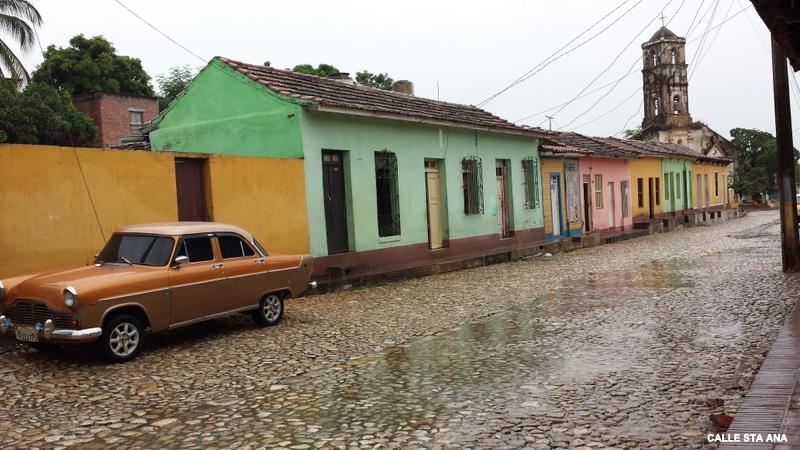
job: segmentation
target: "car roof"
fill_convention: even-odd
[[[204,233],[235,233],[240,235],[252,243],[254,237],[245,230],[239,227],[228,224],[213,222],[194,222],[184,221],[182,222],[170,222],[154,223],[131,225],[118,229],[116,233],[139,233],[168,235],[173,236]]]

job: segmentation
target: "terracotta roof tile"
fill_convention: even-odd
[[[345,83],[340,81],[258,65],[249,64],[222,57],[216,57],[219,61],[278,94],[295,99],[308,101],[325,107],[417,119],[422,121],[447,122],[477,127],[510,131],[541,136],[536,130],[516,125],[477,107],[427,99],[411,95]]]

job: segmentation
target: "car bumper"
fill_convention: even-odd
[[[40,328],[34,330],[39,338],[42,342],[72,342],[77,343],[94,341],[102,335],[102,328],[98,327],[82,329],[56,329],[52,321],[49,318]],[[18,326],[12,322],[3,315],[0,315],[0,334],[12,334]]]

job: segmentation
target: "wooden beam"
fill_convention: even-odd
[[[782,260],[784,272],[795,272],[800,271],[800,250],[798,232],[798,221],[796,209],[796,192],[794,172],[795,165],[792,129],[787,59],[782,49],[773,36],[772,43],[772,57],[775,121],[777,142],[781,232]]]

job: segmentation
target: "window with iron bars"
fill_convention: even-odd
[[[525,157],[522,162],[524,189],[524,207],[527,209],[533,209],[540,206],[539,189],[539,179],[538,162],[535,157]]]
[[[400,222],[398,177],[397,162],[396,155],[388,151],[375,152],[375,166],[376,188],[378,228],[379,237],[396,236],[401,234]]]
[[[470,215],[483,214],[484,210],[483,201],[482,170],[482,165],[480,157],[475,156],[462,159],[462,174],[464,207],[464,213]]]

